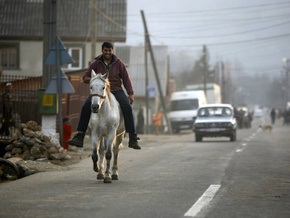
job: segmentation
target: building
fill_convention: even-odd
[[[151,119],[152,115],[158,111],[158,107],[161,106],[159,89],[152,62],[151,58],[148,51],[147,63],[148,79],[148,85],[146,88],[146,76],[145,59],[145,55],[144,46],[115,46],[115,51],[116,55],[124,61],[133,83],[135,95],[135,101],[133,107],[136,116],[140,107],[144,107],[144,114],[146,120],[146,90],[148,94],[149,105],[148,103],[148,118],[149,120],[148,125],[152,124],[151,123]],[[157,71],[158,76],[164,101],[167,102],[168,90],[169,79],[168,58],[168,46],[153,46],[152,48],[155,60]]]
[[[60,0],[56,1],[48,0],[1,0],[0,5],[0,66],[3,74],[20,75],[39,76],[43,74],[43,61],[45,57],[43,57],[44,24],[44,12],[49,9],[45,3],[51,3],[56,2],[56,32],[60,37],[68,51],[74,60],[74,63],[62,67],[64,71],[76,70],[86,68],[92,56],[92,42],[96,41],[95,52],[100,54],[100,43],[104,41],[119,42],[126,42],[126,26],[127,4],[127,0],[108,0],[104,1],[88,0]],[[90,37],[95,33],[96,38]],[[95,26],[95,32],[91,31]],[[94,6],[92,2],[96,3]]]

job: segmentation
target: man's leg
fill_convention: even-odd
[[[83,147],[83,143],[86,131],[89,123],[91,112],[91,107],[90,109],[91,103],[91,99],[92,98],[88,97],[82,107],[80,116],[77,129],[78,132],[72,139],[68,140],[68,144],[71,145],[72,145],[79,147]]]
[[[129,134],[129,147],[135,149],[141,149],[141,148],[138,143],[139,138],[137,136],[135,127],[134,118],[132,107],[129,102],[128,98],[124,92],[122,91],[113,91],[112,94],[114,94],[115,97],[119,103],[124,117],[125,126],[126,130]]]

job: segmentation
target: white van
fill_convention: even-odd
[[[193,125],[194,122],[196,118],[197,110],[201,105],[207,104],[206,95],[205,97],[204,91],[181,91],[177,92],[173,92],[171,96],[170,103],[170,111],[168,114],[168,118],[170,119],[173,132],[177,133],[181,130],[183,130],[192,129]]]

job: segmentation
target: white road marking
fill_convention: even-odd
[[[239,149],[237,149],[236,152],[239,153],[237,152],[241,152],[245,149],[243,148]]]
[[[209,187],[203,194],[195,203],[184,215],[185,216],[194,217],[210,202],[213,198],[221,186],[222,185],[210,185]]]

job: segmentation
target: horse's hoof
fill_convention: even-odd
[[[110,178],[104,178],[104,183],[112,183],[112,179]]]
[[[95,172],[99,172],[99,170],[97,164],[93,164],[93,169]]]
[[[112,180],[118,180],[118,175],[112,175]]]
[[[104,175],[102,174],[98,174],[97,176],[97,180],[101,180],[104,179]]]

